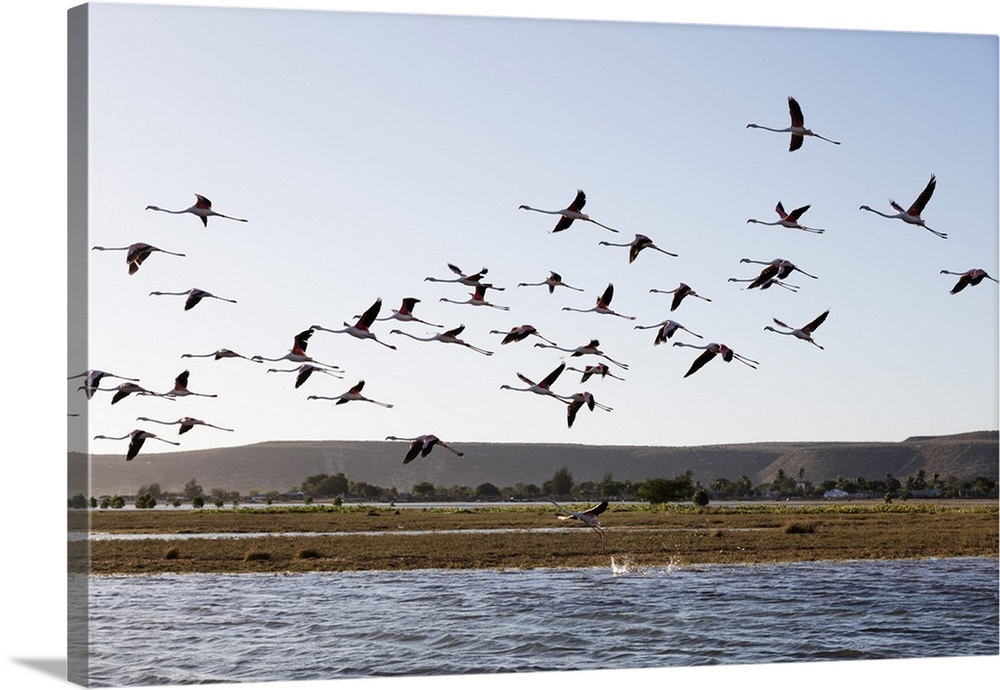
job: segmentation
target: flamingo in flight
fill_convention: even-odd
[[[597,516],[604,512],[608,506],[608,502],[604,501],[584,511],[576,512],[570,511],[564,508],[552,500],[548,501],[553,504],[562,514],[557,516],[560,520],[576,519],[592,529],[599,535],[601,540],[602,554],[606,553],[605,550],[605,534]]]
[[[575,291],[584,291],[580,288],[571,286],[563,282],[560,274],[550,271],[549,277],[543,281],[538,283],[518,283],[518,287],[531,286],[547,286],[550,294],[554,293],[554,289],[559,286],[565,287]]]
[[[174,445],[180,445],[179,443],[161,438],[152,433],[141,429],[137,429],[124,436],[118,437],[112,437],[104,435],[95,435],[94,439],[122,440],[131,439],[126,456],[127,461],[133,460],[137,455],[147,439],[153,439]]]
[[[500,386],[501,390],[505,389],[514,391],[529,392],[562,400],[563,398],[550,390],[550,386],[556,381],[566,367],[566,363],[562,363],[537,383],[526,377],[520,373],[515,374],[522,382],[528,384],[528,388],[518,388],[505,384]]]
[[[746,289],[758,288],[762,290],[765,290],[774,285],[776,285],[793,292],[798,292],[799,286],[783,282],[773,277],[763,277],[758,276],[757,278],[745,279],[729,278],[727,282],[746,282],[751,284]]]
[[[527,324],[512,328],[507,332],[496,330],[491,330],[489,334],[503,334],[504,336],[500,344],[505,345],[514,342],[521,342],[530,336],[534,336],[552,345],[556,344],[544,337],[536,330],[534,326]]]
[[[458,335],[464,331],[465,327],[463,324],[458,327],[447,331],[434,334],[429,337],[420,337],[398,330],[392,330],[390,334],[398,334],[406,336],[416,340],[427,342],[436,341],[444,343],[461,345],[482,354],[489,356],[493,354],[493,352],[478,348],[458,338]]]
[[[786,335],[791,335],[797,338],[813,344],[821,349],[825,349],[813,340],[812,334],[826,319],[829,313],[829,309],[818,316],[806,325],[800,328],[793,328],[774,317],[773,322],[780,327],[787,329],[787,331],[780,331],[770,326],[766,326],[764,330]]]
[[[646,326],[635,326],[634,329],[658,329],[654,341],[654,345],[659,345],[666,342],[679,330],[683,330],[691,334],[700,339],[702,336],[690,330],[674,320],[669,319],[657,324]]]
[[[258,360],[239,354],[232,350],[224,348],[220,348],[213,352],[204,354],[193,354],[187,353],[181,355],[181,358],[205,358],[209,357],[214,358],[215,361],[226,358],[240,358],[260,363]]]
[[[577,357],[587,355],[593,355],[604,358],[616,365],[624,369],[628,370],[628,365],[612,359],[599,349],[600,342],[596,339],[593,339],[585,345],[579,346],[576,348],[564,348],[554,345],[548,345],[541,343],[536,343],[533,347],[550,348],[570,353],[570,357]]]
[[[487,289],[497,289],[492,284],[486,283],[480,283],[474,288],[474,292],[471,296],[469,300],[463,301],[457,301],[442,297],[439,301],[457,304],[468,304],[474,306],[482,306],[494,308],[501,310],[508,311],[510,307],[493,304],[485,300],[485,294]]]
[[[710,302],[712,301],[710,298],[704,297],[697,293],[685,283],[681,282],[678,287],[671,290],[650,289],[649,293],[673,294],[670,311],[675,311],[686,297],[690,296]]]
[[[139,242],[140,243],[134,243],[126,247],[112,247],[94,246],[91,250],[106,251],[126,251],[126,261],[129,275],[136,273],[143,262],[154,252],[159,252],[175,256],[185,257],[185,254],[168,251],[148,244]]]
[[[633,263],[639,254],[644,249],[651,249],[665,254],[670,256],[677,257],[678,255],[667,251],[657,247],[649,237],[641,234],[636,234],[634,241],[627,243],[613,243],[605,241],[600,241],[598,245],[617,247],[629,247],[629,264]]]
[[[379,297],[360,317],[353,326],[344,322],[345,329],[331,329],[316,325],[311,326],[312,330],[324,331],[334,333],[346,333],[360,339],[370,339],[379,344],[388,348],[395,350],[396,346],[385,342],[379,341],[374,334],[369,330],[381,310],[382,301]]]
[[[237,218],[219,213],[212,209],[212,203],[208,198],[196,193],[196,204],[190,207],[182,210],[171,210],[152,205],[147,206],[145,210],[152,210],[175,214],[190,213],[198,217],[202,220],[204,226],[207,228],[208,218],[212,216],[216,216],[242,222],[249,222],[245,219]]]
[[[684,378],[691,376],[717,355],[721,355],[724,362],[732,362],[734,359],[755,369],[760,363],[740,355],[724,344],[711,342],[706,345],[702,346],[678,342],[674,342],[674,346],[688,347],[692,348],[705,350],[705,352],[698,356],[694,361],[685,375]]]
[[[609,306],[613,298],[614,292],[613,284],[610,283],[600,297],[597,298],[595,306],[589,309],[578,309],[570,307],[563,307],[562,311],[570,311],[586,313],[587,312],[593,312],[615,316],[629,320],[635,320],[636,316],[626,316],[611,310]]]
[[[136,421],[146,421],[166,425],[180,425],[178,434],[183,434],[191,430],[194,426],[198,425],[210,427],[221,430],[231,432],[235,430],[213,425],[202,420],[186,416],[171,422],[158,420],[145,417],[138,417]]]
[[[450,283],[459,283],[467,286],[474,287],[478,286],[484,276],[488,273],[488,269],[484,267],[476,273],[470,274],[465,274],[460,268],[448,262],[447,267],[459,277],[452,279],[444,279],[432,277],[426,277],[424,281]],[[497,290],[503,290],[504,288],[493,287]]]
[[[175,378],[174,389],[162,395],[169,397],[183,397],[188,396],[211,397],[218,397],[217,394],[211,394],[197,393],[189,391],[187,387],[189,378],[189,370],[184,370]]]
[[[148,293],[151,295],[187,296],[184,306],[184,310],[188,311],[198,304],[202,299],[211,298],[236,304],[236,300],[220,297],[198,288],[193,288],[183,292],[167,292],[155,291]]]
[[[893,214],[887,214],[865,205],[860,206],[858,210],[867,210],[883,217],[893,219],[897,218],[907,223],[921,227],[943,239],[947,239],[947,234],[934,230],[927,226],[920,216],[933,194],[936,187],[936,177],[932,175],[927,185],[910,207],[906,210],[890,198],[890,206],[897,212]]]
[[[624,379],[611,373],[607,364],[601,363],[593,365],[586,365],[584,369],[580,369],[573,367],[567,367],[567,370],[577,371],[582,374],[581,383],[588,381],[592,376],[597,375],[603,379],[609,376],[614,379],[624,381]]]
[[[384,321],[394,319],[403,322],[415,322],[420,323],[437,328],[442,328],[445,326],[427,322],[415,317],[412,312],[416,304],[422,300],[412,297],[407,297],[402,300],[401,307],[397,310],[392,310],[392,315],[385,317],[376,319],[376,321]]]
[[[586,214],[581,211],[586,203],[586,196],[583,190],[578,190],[576,196],[571,204],[566,208],[558,210],[546,210],[534,208],[523,204],[518,207],[520,209],[561,216],[551,233],[555,233],[565,230],[570,227],[575,220],[590,222],[612,232],[618,233],[619,231],[595,221]]]
[[[353,401],[362,401],[367,402],[387,408],[393,408],[392,404],[377,401],[363,396],[361,392],[365,385],[365,381],[361,380],[346,392],[334,397],[326,396],[311,395],[306,399],[329,400],[335,400],[337,405],[344,404]]]
[[[293,387],[298,388],[310,377],[313,372],[323,373],[334,376],[336,378],[344,378],[332,370],[322,367],[315,366],[311,364],[304,364],[294,369],[281,369],[269,368],[266,373],[273,373],[277,372],[284,373],[298,373]]]
[[[91,369],[76,375],[69,376],[68,380],[85,377],[84,384],[77,389],[84,390],[88,400],[92,398],[93,394],[96,390],[116,390],[114,389],[99,389],[100,382],[105,378],[113,378],[120,379],[124,381],[136,382],[140,379],[120,376],[107,372],[95,369]]]
[[[748,128],[760,128],[768,131],[791,134],[789,149],[790,152],[798,150],[802,146],[805,136],[812,136],[836,145],[841,143],[824,137],[804,127],[804,119],[801,108],[797,101],[792,97],[788,97],[788,105],[791,122],[791,126],[781,129],[773,128],[751,123],[746,126]]]
[[[449,446],[436,436],[432,434],[419,435],[421,436],[407,438],[392,436],[387,436],[386,440],[410,441],[407,452],[402,463],[407,464],[416,458],[418,454],[422,457],[426,457],[436,446],[447,450],[460,457],[464,456],[464,452],[459,451]]]
[[[974,286],[978,285],[985,279],[1000,283],[996,278],[989,276],[985,270],[976,268],[960,273],[941,269],[940,274],[956,275],[961,277],[950,291],[950,294],[956,294],[969,285]]]
[[[597,403],[592,393],[586,392],[576,393],[567,399],[567,427],[571,428],[580,409],[585,405],[592,411],[596,408],[611,412],[613,408]]]
[[[790,261],[781,258],[777,258],[769,262],[752,260],[747,258],[742,258],[739,263],[749,263],[763,265],[765,266],[758,277],[765,278],[775,277],[781,280],[787,279],[791,273],[796,271],[814,279],[818,279],[818,277],[808,273],[799,268]]]
[[[145,395],[171,399],[171,395],[156,393],[129,381],[127,381],[113,388],[102,388],[96,387],[92,390],[109,391],[114,391],[116,394],[112,397],[111,404],[113,405],[132,394]]]
[[[787,228],[800,230],[816,234],[821,234],[826,231],[823,229],[806,227],[800,224],[797,220],[812,206],[810,204],[797,208],[786,214],[782,203],[779,199],[775,208],[780,220],[773,222],[768,222],[752,218],[748,219],[746,223],[754,223],[772,226],[781,226]]]
[[[252,360],[260,362],[266,361],[275,362],[285,360],[298,363],[312,363],[317,365],[334,369],[341,369],[336,366],[318,362],[306,354],[309,339],[315,331],[311,328],[297,334],[294,339],[293,348],[286,354],[280,357],[274,358],[266,358],[259,355],[253,355]]]

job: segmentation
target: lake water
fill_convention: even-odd
[[[998,562],[981,558],[801,563],[767,565],[631,568],[624,556],[615,556],[614,568],[330,573],[278,575],[91,576],[91,682],[99,686],[332,679],[355,677],[601,669],[927,657],[998,655]]]

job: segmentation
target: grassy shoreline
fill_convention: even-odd
[[[91,533],[115,533],[127,538],[89,541],[91,574],[290,572],[416,569],[519,568],[608,566],[612,555],[641,567],[677,565],[972,556],[998,557],[998,504],[994,501],[941,503],[779,505],[761,504],[699,508],[688,505],[646,506],[612,506],[601,516],[607,537],[607,553],[602,555],[598,536],[580,523],[556,521],[554,509],[539,506],[471,509],[440,508],[416,509],[317,506],[298,508],[242,508],[227,510],[92,511],[76,520],[89,518]],[[233,539],[197,538],[197,534],[242,534],[265,533]],[[178,535],[177,539],[127,539],[128,534]],[[70,543],[70,549],[86,549],[88,543]],[[546,531],[563,526],[576,529]]]

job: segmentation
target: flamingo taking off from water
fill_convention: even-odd
[[[335,333],[346,333],[360,339],[370,339],[379,344],[391,349],[395,350],[396,346],[378,340],[374,334],[369,329],[374,322],[380,311],[382,303],[381,298],[378,298],[360,317],[353,326],[344,322],[345,329],[331,329],[316,325],[312,325],[310,329]]]
[[[748,219],[746,223],[754,223],[772,226],[781,226],[786,228],[795,229],[817,234],[825,233],[824,229],[806,227],[800,224],[797,220],[812,206],[810,204],[797,208],[786,214],[782,203],[780,199],[775,208],[780,220],[773,222],[767,222],[752,218]]]
[[[735,360],[739,361],[755,369],[760,363],[745,357],[738,354],[726,345],[712,342],[702,346],[678,342],[674,342],[674,346],[688,347],[698,349],[703,349],[706,351],[698,356],[694,361],[683,378],[689,377],[718,355],[722,356],[723,361],[728,362]]]
[[[464,452],[459,451],[449,446],[432,433],[418,436],[406,438],[393,436],[387,436],[385,440],[391,440],[410,441],[409,447],[403,461],[404,466],[416,458],[418,454],[422,457],[426,457],[435,447],[443,448],[460,457],[464,456]]]
[[[603,379],[609,376],[614,379],[624,381],[624,379],[611,373],[607,364],[601,363],[593,365],[586,365],[583,370],[573,367],[567,367],[567,370],[577,371],[582,374],[581,383],[588,381],[592,376],[597,375]]]
[[[788,105],[791,122],[791,126],[781,129],[773,128],[751,123],[746,126],[748,128],[760,128],[768,131],[791,134],[789,152],[797,150],[802,146],[805,136],[812,136],[823,140],[833,144],[840,145],[840,142],[825,138],[804,127],[804,118],[800,107],[797,101],[792,97],[788,97]]]
[[[612,310],[609,306],[613,298],[614,292],[613,284],[610,283],[600,297],[597,298],[595,306],[589,309],[578,309],[570,307],[563,307],[562,310],[586,313],[587,312],[593,312],[615,316],[629,320],[633,320],[637,317],[623,315]]]
[[[604,358],[616,365],[624,369],[628,370],[628,365],[612,359],[599,349],[600,342],[596,339],[593,339],[585,345],[574,348],[564,348],[554,345],[548,345],[541,343],[536,343],[533,347],[550,348],[570,353],[570,357],[577,357],[587,355],[593,355]]]
[[[242,222],[249,222],[245,219],[233,217],[216,212],[212,208],[212,203],[208,198],[196,193],[196,204],[190,207],[182,210],[171,210],[162,208],[152,205],[147,206],[145,210],[152,210],[175,214],[190,213],[199,217],[202,221],[204,226],[207,228],[208,218],[212,216],[216,216]]]
[[[605,241],[600,241],[598,245],[617,247],[629,247],[629,264],[633,263],[639,254],[644,249],[651,249],[675,257],[679,256],[678,255],[662,249],[656,246],[649,237],[641,234],[636,234],[634,241],[627,243],[613,243]]]
[[[432,277],[427,277],[423,280],[432,282],[459,283],[468,286],[474,287],[478,286],[482,278],[488,273],[488,269],[484,267],[476,273],[470,274],[463,273],[461,269],[454,264],[448,263],[447,267],[459,277],[452,279],[444,279]],[[493,288],[497,290],[503,290],[504,288]]]
[[[921,227],[943,239],[947,239],[947,234],[934,230],[927,226],[920,215],[933,194],[936,187],[936,177],[932,175],[927,185],[910,207],[906,210],[890,198],[890,206],[897,212],[893,214],[887,214],[865,205],[860,206],[858,210],[867,210],[883,217],[893,219],[897,218],[907,223]]]
[[[493,352],[478,348],[456,337],[466,328],[463,324],[458,327],[444,332],[437,333],[428,337],[420,337],[398,330],[393,330],[389,332],[392,334],[398,334],[406,336],[416,340],[427,342],[435,341],[452,344],[457,344],[468,348],[485,355],[490,356]]]
[[[996,278],[989,276],[985,270],[976,268],[960,273],[941,269],[940,274],[956,275],[961,277],[950,291],[950,294],[955,294],[961,291],[966,287],[970,285],[975,286],[981,283],[985,279],[1000,283]]]
[[[461,301],[452,300],[448,298],[442,297],[439,301],[457,304],[468,304],[474,306],[482,306],[494,308],[505,311],[509,310],[509,307],[497,305],[490,303],[485,300],[485,294],[487,289],[496,289],[492,284],[486,283],[480,283],[475,286],[474,291],[469,300]]]
[[[240,358],[260,363],[258,360],[239,354],[232,350],[224,348],[220,348],[213,352],[204,354],[182,354],[180,358],[205,358],[209,357],[214,358],[215,361],[226,358]]]
[[[503,334],[504,336],[500,344],[505,345],[514,342],[521,342],[530,336],[534,336],[552,345],[556,344],[544,337],[532,326],[527,324],[512,328],[508,331],[491,330],[489,334]]]
[[[518,283],[518,287],[529,286],[547,286],[551,295],[554,291],[555,287],[560,286],[576,291],[584,291],[580,288],[571,286],[563,282],[560,274],[550,271],[549,277],[543,281],[538,283]]]
[[[267,370],[267,373],[273,373],[277,372],[284,373],[298,373],[293,387],[298,388],[310,377],[313,372],[323,373],[334,376],[336,378],[344,378],[332,370],[327,368],[315,366],[310,364],[304,364],[299,367],[294,369],[279,369],[271,368]]]
[[[120,379],[124,381],[136,382],[140,379],[120,376],[107,372],[99,370],[88,370],[79,374],[68,377],[68,380],[85,377],[84,384],[77,389],[84,390],[88,400],[92,398],[93,394],[96,390],[117,390],[115,389],[99,389],[99,385],[102,379],[107,378],[113,378]]]
[[[529,387],[525,388],[516,388],[506,384],[501,385],[500,388],[515,391],[526,392],[530,392],[541,395],[553,397],[557,399],[563,398],[550,390],[550,386],[556,381],[566,367],[566,363],[562,363],[541,380],[537,383],[519,373],[515,375]]]
[[[143,262],[154,252],[159,252],[175,256],[185,257],[185,254],[168,251],[145,243],[134,243],[126,247],[112,247],[94,246],[91,250],[106,251],[126,251],[126,261],[129,275],[136,273]]]
[[[124,436],[118,437],[113,437],[102,435],[96,435],[93,439],[123,440],[130,439],[130,442],[125,460],[129,461],[133,460],[137,455],[147,439],[154,439],[174,445],[180,445],[179,443],[165,439],[160,438],[154,434],[141,429],[137,429]]]
[[[812,339],[812,334],[826,319],[829,313],[828,309],[806,325],[800,328],[793,328],[775,318],[773,320],[775,324],[783,328],[788,329],[787,331],[780,331],[770,326],[766,326],[764,330],[771,331],[780,334],[787,335],[791,335],[797,338],[811,343],[821,349],[825,349]]]
[[[518,207],[520,209],[561,216],[559,220],[552,231],[553,233],[563,231],[570,227],[575,220],[579,220],[593,223],[612,232],[618,233],[620,231],[602,224],[594,220],[582,212],[582,209],[586,203],[586,196],[583,190],[578,190],[576,196],[571,204],[566,208],[559,210],[546,210],[534,208],[523,204]]]
[[[309,339],[315,331],[311,328],[296,335],[294,339],[293,348],[285,355],[275,358],[266,358],[259,355],[253,355],[252,360],[260,362],[266,361],[275,362],[285,360],[298,363],[312,363],[317,365],[334,369],[341,369],[336,366],[318,362],[306,354]]]
[[[683,330],[699,338],[703,337],[675,321],[669,319],[657,324],[646,326],[635,326],[634,329],[650,329],[654,328],[658,329],[654,341],[654,345],[659,345],[666,342],[679,330]]]
[[[571,428],[580,409],[585,405],[592,411],[597,408],[610,412],[613,408],[597,403],[592,393],[586,392],[576,393],[567,398],[567,427]]]
[[[193,288],[183,292],[165,292],[155,291],[148,293],[151,295],[187,296],[184,306],[184,310],[186,311],[191,309],[199,303],[202,299],[211,298],[236,304],[236,300],[219,297],[204,290],[197,288]]]
[[[202,420],[186,416],[177,420],[170,422],[153,419],[146,417],[138,417],[136,421],[146,421],[166,425],[180,425],[178,434],[183,434],[190,430],[197,425],[206,426],[225,431],[231,432],[235,430],[212,425]]]
[[[394,319],[403,322],[415,322],[420,323],[437,328],[442,328],[445,326],[427,322],[415,317],[412,312],[416,304],[422,300],[411,297],[407,297],[402,300],[401,307],[397,310],[392,310],[392,315],[385,317],[376,319],[376,321],[384,321]]]
[[[673,294],[670,311],[675,311],[686,297],[690,296],[710,302],[712,301],[710,298],[704,297],[695,292],[690,286],[682,282],[678,287],[671,290],[650,289],[649,293]]]
[[[597,517],[606,510],[608,506],[608,502],[604,501],[584,511],[578,512],[569,511],[552,500],[548,501],[553,504],[563,515],[556,516],[561,520],[576,519],[592,529],[600,536],[603,555],[605,552],[605,536],[604,531]]]
[[[311,395],[306,399],[329,400],[335,400],[337,405],[343,404],[354,401],[362,401],[388,408],[393,408],[392,404],[377,401],[363,396],[361,392],[365,385],[365,381],[361,380],[354,386],[346,392],[334,397],[326,396]]]
[[[175,379],[174,389],[162,395],[169,397],[183,397],[188,396],[213,397],[218,397],[217,394],[211,394],[197,393],[189,391],[187,387],[190,373],[189,370],[183,370]]]

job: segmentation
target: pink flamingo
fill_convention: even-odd
[[[212,298],[236,304],[236,300],[219,297],[204,290],[197,288],[193,288],[183,292],[165,292],[155,291],[148,293],[152,296],[155,295],[186,296],[187,298],[185,302],[184,309],[186,311],[191,309],[199,303],[203,299],[208,298]]]
[[[620,231],[602,224],[594,220],[582,212],[582,209],[586,203],[586,196],[583,190],[578,190],[576,196],[571,204],[566,208],[558,210],[544,210],[531,207],[523,204],[518,207],[520,209],[555,215],[560,215],[561,217],[552,231],[554,233],[562,231],[570,227],[575,220],[590,222],[612,232],[618,233]]]
[[[329,400],[335,400],[337,405],[344,404],[353,401],[362,401],[367,402],[387,408],[393,408],[392,404],[376,401],[362,395],[361,392],[365,385],[365,381],[361,380],[346,392],[334,397],[326,396],[311,395],[306,399]]]
[[[936,187],[936,177],[932,175],[927,185],[910,207],[906,210],[890,198],[890,206],[897,212],[893,214],[885,214],[866,205],[859,206],[859,210],[867,210],[883,217],[893,219],[897,218],[907,223],[921,227],[943,239],[947,239],[947,234],[927,227],[920,215],[933,194]]]
[[[758,128],[773,132],[786,133],[791,133],[791,138],[789,148],[789,152],[797,150],[802,146],[805,136],[812,136],[823,140],[833,144],[840,145],[840,142],[834,141],[817,134],[804,127],[804,120],[801,108],[796,100],[792,97],[788,97],[788,104],[791,123],[789,127],[781,129],[772,128],[752,123],[748,124],[746,128]]]
[[[748,219],[746,223],[754,223],[772,226],[781,226],[787,228],[800,230],[816,234],[821,234],[826,231],[823,229],[806,227],[800,224],[797,220],[812,206],[808,204],[804,206],[797,208],[786,214],[780,199],[775,208],[775,210],[779,216],[779,220],[774,222],[767,222],[752,218]]]
[[[176,442],[160,438],[154,434],[141,429],[137,429],[124,436],[118,437],[113,437],[102,435],[96,435],[93,439],[123,440],[130,439],[130,442],[125,460],[129,461],[133,460],[137,455],[147,439],[153,439],[168,443],[176,446],[181,444]]]
[[[420,337],[398,330],[392,330],[390,334],[398,334],[406,336],[415,340],[427,342],[436,341],[449,344],[455,344],[463,346],[485,355],[492,356],[493,352],[478,348],[456,337],[465,330],[464,324],[458,327],[444,332],[434,334],[429,337]]]
[[[316,325],[312,325],[310,329],[335,333],[346,333],[360,339],[370,339],[385,347],[395,350],[396,346],[378,340],[374,334],[369,329],[374,322],[380,311],[382,303],[381,298],[378,298],[361,316],[353,326],[345,322],[345,329],[331,329]]]
[[[562,311],[570,311],[586,313],[587,312],[593,312],[615,316],[629,320],[634,320],[636,316],[626,316],[611,310],[609,306],[613,298],[614,292],[613,284],[610,283],[600,297],[597,298],[595,306],[589,309],[578,309],[570,307],[563,307]]]
[[[436,436],[432,434],[426,434],[415,437],[405,438],[393,436],[387,436],[385,440],[393,440],[410,441],[409,447],[403,461],[404,466],[416,458],[418,454],[422,457],[426,457],[435,447],[443,448],[460,457],[464,457],[464,452],[459,451],[449,446]]]
[[[721,355],[724,362],[729,362],[735,360],[739,361],[755,369],[760,363],[738,354],[726,345],[712,342],[703,346],[699,346],[675,341],[674,346],[688,347],[698,349],[703,349],[706,351],[698,356],[690,367],[684,378],[689,377],[710,361],[717,355]]]
[[[629,264],[633,263],[639,254],[644,249],[651,249],[665,254],[670,256],[677,257],[678,255],[664,250],[656,246],[649,237],[641,234],[636,234],[634,240],[629,243],[613,243],[605,241],[600,241],[598,245],[617,247],[629,247]]]
[[[813,340],[812,334],[826,319],[829,313],[828,309],[806,325],[800,328],[793,328],[775,318],[773,320],[776,325],[789,330],[785,331],[780,331],[770,326],[766,326],[764,330],[786,335],[791,335],[799,339],[804,340],[822,349],[825,349]]]
[[[143,262],[154,252],[159,252],[175,256],[184,257],[187,255],[180,253],[172,252],[144,243],[134,243],[126,247],[112,247],[94,246],[91,250],[108,251],[126,251],[126,261],[129,275],[136,273]]]
[[[555,287],[560,286],[576,291],[584,291],[580,288],[571,286],[563,282],[561,275],[555,272],[551,271],[549,277],[543,281],[538,283],[518,283],[518,287],[529,286],[547,286],[551,295],[554,291]]]
[[[183,434],[187,432],[197,425],[206,426],[225,431],[231,432],[235,430],[212,425],[202,420],[186,416],[177,420],[170,422],[153,419],[146,417],[138,417],[136,421],[146,421],[166,425],[180,425],[178,434]]]
[[[377,318],[376,321],[383,321],[395,319],[404,322],[415,322],[420,323],[437,328],[443,328],[443,325],[429,323],[413,316],[413,310],[416,304],[422,300],[411,297],[407,297],[402,300],[401,307],[397,310],[392,310],[392,315],[384,318]]]
[[[170,210],[151,205],[147,206],[145,210],[152,210],[175,214],[190,213],[198,217],[202,220],[204,226],[207,228],[208,218],[212,216],[216,216],[242,222],[249,222],[245,219],[232,217],[217,212],[212,209],[212,203],[208,198],[196,193],[196,204],[190,207],[182,210]]]
[[[670,311],[675,311],[686,297],[690,296],[710,302],[713,301],[709,298],[697,294],[690,286],[682,282],[678,287],[671,290],[666,290],[650,289],[649,293],[674,294],[671,305]]]
[[[940,271],[941,274],[956,275],[960,276],[959,280],[950,291],[950,294],[956,294],[968,286],[975,286],[981,283],[985,279],[1000,283],[996,278],[989,276],[985,270],[976,268],[960,273],[943,270]]]

